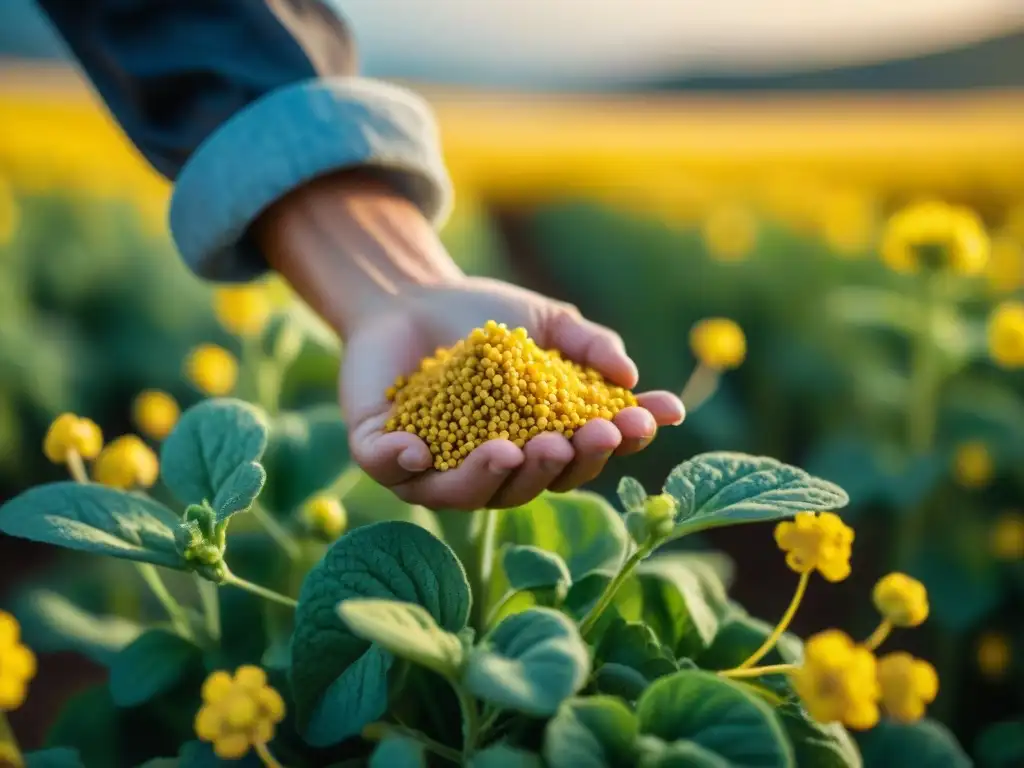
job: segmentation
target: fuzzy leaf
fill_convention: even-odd
[[[572,585],[572,578],[564,561],[558,554],[528,545],[509,545],[503,550],[502,561],[504,570],[512,590],[517,591],[551,587],[564,593]]]
[[[72,549],[185,570],[189,566],[175,548],[174,528],[181,520],[170,509],[140,494],[123,492],[100,485],[64,481],[35,487],[19,495],[0,507],[0,532],[17,537]]]
[[[370,758],[368,768],[426,768],[427,763],[423,745],[419,742],[412,739],[399,736],[388,736],[377,744]]]
[[[647,495],[645,490],[640,482],[633,478],[628,476],[623,476],[620,481],[617,487],[617,495],[622,505],[625,512],[643,512]]]
[[[607,695],[567,700],[548,724],[545,732],[543,754],[546,761],[552,768],[610,768],[614,766],[635,764],[635,745],[638,735],[637,721],[632,711],[619,699]]]
[[[771,458],[728,452],[717,452],[698,455],[675,468],[665,482],[664,491],[675,498],[678,504],[673,537],[679,537],[693,532],[722,526],[775,520],[791,516],[800,511],[835,510],[844,507],[849,501],[847,494],[838,486]]]
[[[913,766],[917,768],[971,768],[972,762],[949,730],[937,721],[925,719],[912,724],[904,724],[884,720],[869,731],[859,735],[858,740],[865,766]]]
[[[200,504],[205,501],[213,507],[220,521],[237,512],[248,509],[261,490],[266,477],[265,471],[259,463],[267,444],[268,428],[263,414],[253,406],[240,400],[218,398],[205,400],[187,410],[163,445],[161,452],[161,469],[164,482],[182,504]]]
[[[498,744],[474,753],[468,764],[468,768],[543,768],[543,763],[539,755],[509,746],[505,744]]]

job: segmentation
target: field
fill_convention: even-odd
[[[921,97],[552,98],[432,91],[459,200],[443,239],[465,270],[513,280],[568,301],[623,334],[645,387],[683,391],[691,414],[638,456],[615,460],[587,493],[547,496],[518,510],[467,514],[402,505],[348,465],[345,430],[333,401],[340,345],[276,280],[233,297],[199,282],[178,262],[165,230],[167,185],[147,169],[80,85],[65,72],[23,70],[6,77],[0,95],[0,481],[0,607],[16,618],[39,669],[16,706],[4,706],[5,635],[0,631],[0,711],[10,709],[0,745],[18,743],[29,764],[138,765],[180,753],[178,765],[210,765],[222,730],[195,721],[207,672],[259,665],[288,715],[262,709],[273,739],[252,739],[246,759],[292,765],[419,765],[463,761],[472,766],[581,765],[903,766],[910,753],[929,766],[1024,766],[1024,287],[1024,95],[1015,93]],[[75,462],[47,460],[42,446],[54,419],[66,411],[97,422],[107,439],[141,432],[145,442],[121,444],[137,473],[121,487],[151,486],[152,507],[123,511],[147,519],[160,543],[128,552],[109,522],[82,547],[64,525],[32,527]],[[882,723],[866,728],[852,677],[846,709],[830,710],[810,692],[830,662],[855,667],[884,638],[879,668],[910,675],[889,656],[902,649],[933,665],[939,684],[903,683],[928,709],[927,718],[882,685]],[[188,456],[206,455],[204,423],[245,444],[266,475],[247,504],[216,506],[227,484],[196,496]],[[426,570],[373,589],[337,583],[326,605],[345,641],[320,639],[309,627],[323,610],[309,584],[355,567],[361,549],[395,556],[395,537],[418,541]],[[90,484],[69,491],[71,509],[143,503]],[[893,571],[910,575],[927,592],[926,621],[913,589],[875,586]],[[840,652],[819,638],[830,627],[866,641]],[[333,680],[359,674],[365,699],[341,696]],[[840,514],[828,552],[798,536],[826,536],[830,510]],[[122,463],[96,459],[92,479],[115,476]],[[703,341],[692,331],[708,318],[729,319]],[[188,542],[174,532],[184,513],[196,533]],[[718,702],[713,714],[687,714],[700,699]],[[427,571],[439,586],[439,599],[417,580]],[[515,646],[513,631],[533,636],[536,647]],[[375,696],[386,706],[368,714],[359,702]],[[198,358],[201,344],[227,350]]]

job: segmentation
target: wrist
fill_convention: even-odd
[[[315,180],[290,193],[262,214],[253,231],[268,263],[288,281],[298,294],[345,339],[367,317],[383,312],[422,287],[446,285],[461,281],[465,277],[446,251],[429,222],[415,205],[369,171],[349,171]]]

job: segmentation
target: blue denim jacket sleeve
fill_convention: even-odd
[[[399,87],[359,77],[354,41],[342,18],[322,0],[37,0],[125,132],[156,170],[175,182],[170,215],[171,232],[185,261],[198,275],[218,281],[245,281],[267,270],[265,261],[248,236],[250,225],[270,204],[306,181],[333,171],[359,167],[375,169],[439,224],[447,213],[451,195],[432,112],[420,98]]]

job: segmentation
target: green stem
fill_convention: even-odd
[[[480,629],[485,630],[493,624],[503,608],[521,592],[514,590],[509,590],[489,612],[484,624]]]
[[[257,742],[254,746],[255,751],[265,767],[266,768],[283,768],[282,766],[270,752],[265,742]]]
[[[721,377],[720,372],[700,362],[687,381],[679,397],[684,404],[687,414],[692,414],[709,399],[713,396],[717,389]]]
[[[906,434],[908,451],[912,458],[925,455],[932,450],[935,438],[939,391],[941,380],[938,352],[934,339],[934,326],[940,309],[938,277],[927,275],[922,278],[919,321],[911,352],[911,365],[907,409]],[[926,521],[927,506],[923,502],[899,517],[895,540],[895,568],[904,567],[915,550]]]
[[[378,722],[367,726],[363,731],[363,737],[375,741],[383,739],[387,735],[392,734],[416,741],[435,754],[457,764],[462,764],[462,756],[459,751],[440,743],[421,732],[403,725],[399,725],[388,723]]]
[[[18,745],[17,740],[3,710],[0,710],[0,765],[5,765],[10,762],[14,768],[22,768],[24,761]]]
[[[195,578],[200,599],[203,609],[206,631],[211,640],[215,642],[220,641],[221,633],[219,603],[219,598],[217,585],[195,574]]]
[[[718,676],[734,679],[756,677],[771,674],[780,674],[787,673],[796,669],[796,665],[792,664],[777,664],[759,667],[745,668],[737,668],[718,672]]]
[[[496,722],[504,711],[499,708],[494,708],[484,717],[480,725],[479,730],[481,738],[486,738]]]
[[[473,612],[473,625],[481,629],[485,617],[484,613],[489,592],[488,588],[493,567],[495,538],[497,526],[497,511],[493,509],[484,509],[477,512],[480,522],[476,540],[475,553],[476,557],[474,571],[470,578],[477,582],[473,593],[481,596],[480,600],[474,601]]]
[[[170,593],[155,566],[149,563],[136,563],[138,572],[151,591],[164,608],[177,632],[186,638],[191,639],[193,635],[189,620],[181,606]]]
[[[457,682],[453,681],[453,686],[457,695],[464,720],[462,761],[468,762],[476,748],[480,733],[480,723],[475,699]]]
[[[651,552],[651,546],[642,546],[627,560],[619,572],[609,583],[594,606],[580,623],[580,631],[584,638],[591,632],[602,614],[612,602],[617,592],[633,571]]]
[[[265,599],[295,608],[298,604],[296,600],[267,588],[253,583],[239,577],[229,572],[222,584],[226,586],[232,586],[249,592]]]
[[[737,669],[741,670],[750,668],[764,657],[775,646],[779,639],[789,626],[805,594],[810,577],[811,570],[802,572],[792,599],[786,611],[772,632],[757,650],[752,653]]]
[[[254,502],[249,511],[268,535],[282,550],[290,560],[297,560],[301,553],[300,546],[287,530],[282,526],[280,522],[258,504]]]

